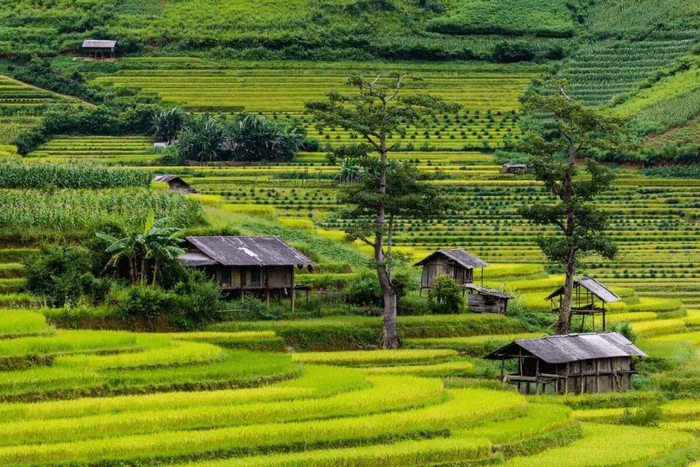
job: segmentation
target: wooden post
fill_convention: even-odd
[[[595,315],[595,311],[593,311],[592,318],[592,322],[593,332],[596,333]]]
[[[269,276],[268,272],[266,272],[265,268],[262,268],[261,274],[263,274],[265,282],[266,290],[266,303],[269,308],[270,300],[270,295],[269,280]]]
[[[536,382],[535,380],[536,388],[536,394],[538,395],[540,394],[539,383],[539,378],[540,374],[539,369],[539,358],[537,358],[536,361]]]
[[[295,307],[296,291],[295,287],[293,285],[292,290],[292,299],[291,297],[292,303],[292,315],[294,316],[295,311]]]
[[[605,301],[602,301],[602,322],[603,332],[607,331],[606,330],[606,318]]]
[[[584,389],[584,373],[583,360],[579,360],[580,370],[580,379],[579,390],[579,394],[582,394]]]
[[[600,361],[598,360],[596,360],[596,392],[599,393],[600,393],[600,368],[599,370]]]
[[[504,376],[504,369],[505,359],[502,359],[501,362],[501,367],[500,374],[501,374],[500,378],[502,385],[505,385]]]
[[[570,365],[567,361],[565,371],[566,375],[565,384],[564,394],[567,395],[568,393],[568,387],[569,371]]]

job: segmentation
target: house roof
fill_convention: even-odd
[[[208,256],[201,253],[193,252],[189,252],[191,253],[186,253],[178,257],[179,261],[185,266],[195,267],[200,266],[212,265],[216,264],[216,260],[213,259]]]
[[[179,178],[178,176],[166,174],[167,175],[159,175],[154,178],[154,181],[159,182],[169,182],[176,179],[180,179]]]
[[[606,286],[589,276],[586,276],[582,278],[576,278],[574,281],[574,287],[581,286],[588,290],[594,295],[606,303],[615,302],[621,300],[619,296],[607,288]],[[563,294],[564,287],[562,286],[545,298],[545,301]]]
[[[493,289],[486,287],[473,284],[464,284],[463,287],[469,289],[474,290],[481,294],[501,298],[512,299],[513,297],[506,293]]]
[[[573,334],[558,336],[549,336],[535,339],[517,340],[499,349],[484,357],[485,359],[500,360],[515,358],[520,348],[548,363],[554,364],[593,359],[637,356],[646,357],[647,355],[626,338],[617,332],[608,332],[599,334],[591,333]]]
[[[456,262],[466,268],[472,269],[480,267],[485,267],[489,264],[469,253],[463,249],[455,249],[453,250],[438,250],[414,265],[415,266],[420,266],[429,261],[434,257],[438,255],[443,255]]]
[[[508,162],[503,164],[503,167],[508,168],[526,168],[527,166],[526,164],[522,163],[512,163]]]
[[[82,48],[110,48],[110,49],[116,45],[116,41],[112,40],[85,40],[82,44]]]
[[[200,251],[179,256],[180,261],[186,265],[195,265],[218,264],[229,266],[298,266],[311,265],[312,261],[304,255],[277,237],[212,236],[186,237],[188,242]],[[207,258],[214,262],[205,262]],[[200,264],[186,264],[200,262]]]

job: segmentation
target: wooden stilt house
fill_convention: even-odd
[[[469,293],[468,303],[470,311],[477,312],[486,312],[505,313],[508,300],[513,298],[507,294],[483,286],[483,268],[489,266],[486,262],[462,249],[438,250],[414,265],[415,266],[422,266],[421,291],[432,288],[437,278],[441,276],[448,276],[455,280],[462,287],[463,291]],[[481,269],[481,285],[474,285],[474,271],[477,267]]]
[[[88,58],[91,56],[96,60],[98,59],[98,53],[101,60],[105,59],[105,53],[109,59],[115,59],[115,53],[116,41],[112,40],[93,40],[89,39],[84,41],[82,44],[82,50]]]
[[[583,331],[586,316],[590,316],[592,320],[593,331],[596,332],[596,323],[595,314],[602,314],[602,330],[606,331],[606,303],[616,302],[622,299],[601,283],[589,276],[574,279],[574,284],[572,300],[572,315],[582,315],[581,331]],[[558,313],[561,307],[564,287],[562,286],[544,299],[551,302],[553,312]]]
[[[312,261],[304,255],[277,237],[211,236],[206,237],[186,237],[186,253],[178,258],[183,265],[201,269],[216,281],[221,290],[244,301],[246,293],[259,296],[269,302],[271,297],[289,297],[292,301],[292,309],[295,309],[296,291],[302,289],[308,292],[308,288],[297,286],[295,282],[295,268],[312,267]]]
[[[636,373],[634,359],[647,355],[616,331],[598,334],[592,333],[542,337],[536,339],[518,340],[499,349],[483,358],[493,360],[501,360],[501,380],[503,384],[515,384],[520,392],[527,394],[534,393],[539,394],[544,392],[557,394],[578,393],[595,393],[627,390],[632,388],[631,375]],[[514,373],[506,375],[504,361],[517,359],[517,369]]]

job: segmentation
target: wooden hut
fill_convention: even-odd
[[[92,54],[92,58],[97,59],[99,53],[100,59],[104,59],[106,53],[109,59],[115,59],[115,53],[116,41],[112,40],[85,40],[82,44],[82,52],[89,58]]]
[[[596,393],[626,390],[632,388],[631,375],[636,373],[634,358],[647,356],[617,331],[599,334],[591,333],[544,337],[535,339],[517,340],[483,357],[492,360],[501,360],[501,380],[503,384],[516,384],[519,391],[527,394],[545,392],[557,394],[578,393]],[[517,358],[518,364],[516,373],[506,375],[504,369],[504,361]]]
[[[602,314],[602,330],[606,331],[606,313],[605,304],[622,300],[619,296],[607,288],[605,285],[586,275],[585,277],[574,279],[572,302],[572,315],[582,315],[581,331],[583,331],[586,316],[591,316],[593,331],[596,332],[596,325],[595,314]],[[544,299],[550,300],[553,312],[558,313],[561,307],[564,287],[562,286]],[[556,300],[557,296],[559,299],[558,304]]]
[[[179,191],[185,193],[198,193],[198,191],[193,188],[183,180],[179,177],[174,175],[159,175],[154,178],[154,182],[166,182],[169,186],[170,190],[174,190]]]
[[[469,291],[468,302],[469,310],[476,313],[487,312],[506,314],[508,301],[514,297],[503,292],[485,287],[472,284],[467,284],[462,287]]]
[[[527,169],[527,165],[523,163],[509,163],[511,162],[503,164],[503,173],[510,174],[520,173],[526,170]]]
[[[459,284],[463,287],[468,284],[473,284],[474,278],[474,268],[481,268],[481,280],[483,286],[483,270],[488,264],[482,260],[462,249],[456,249],[454,250],[438,250],[414,265],[415,266],[422,266],[421,290],[431,288],[438,277],[444,275],[451,277]]]
[[[186,237],[185,253],[178,258],[183,265],[202,269],[205,273],[214,279],[222,290],[243,300],[246,294],[252,294],[263,297],[268,303],[272,295],[276,295],[278,299],[283,296],[291,297],[293,310],[296,297],[296,290],[303,289],[308,291],[308,287],[297,286],[295,282],[295,267],[312,266],[312,261],[301,253],[277,237],[214,236]]]

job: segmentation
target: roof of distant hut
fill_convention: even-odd
[[[549,336],[535,339],[517,340],[487,355],[484,359],[499,360],[517,358],[520,350],[524,350],[547,363],[554,364],[594,359],[629,357],[635,356],[646,357],[647,355],[626,338],[617,332],[609,332],[599,334],[591,333],[573,334],[557,336]]]
[[[471,269],[488,266],[488,263],[471,254],[463,249],[456,249],[452,250],[438,250],[414,265],[415,266],[420,266],[428,262],[438,255],[443,255],[466,268]]]
[[[601,283],[589,276],[586,276],[582,278],[576,278],[574,281],[574,288],[578,286],[584,287],[586,289],[601,300],[607,303],[619,301],[621,298]],[[564,287],[562,286],[544,299],[548,300],[563,294]]]
[[[227,266],[312,266],[312,261],[300,252],[289,245],[278,237],[213,236],[186,237],[186,240],[199,250],[199,252],[191,252],[179,256],[180,262],[186,266],[201,266],[219,264]]]
[[[515,163],[507,162],[509,163],[504,163],[503,166],[505,168],[525,168],[528,166],[524,163]]]
[[[116,40],[93,40],[89,39],[84,41],[82,44],[82,48],[108,48],[110,49],[116,46]]]
[[[469,289],[476,291],[483,295],[493,296],[494,297],[506,299],[512,299],[513,297],[507,293],[486,287],[473,284],[464,284],[463,287]]]
[[[175,175],[167,174],[165,175],[159,175],[154,178],[154,181],[159,182],[169,182],[175,180],[179,180],[185,183],[181,178]]]

